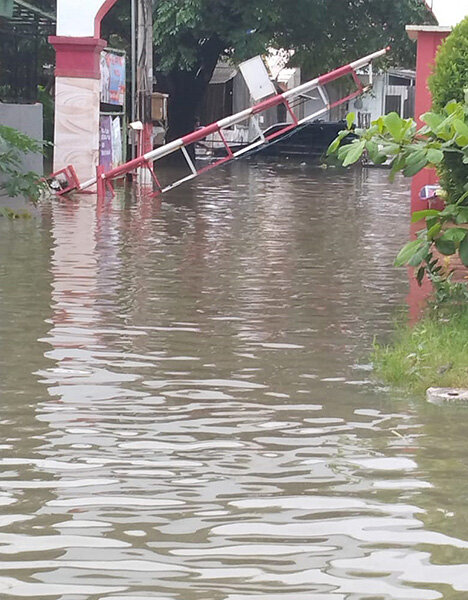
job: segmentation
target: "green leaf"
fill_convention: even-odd
[[[332,141],[327,150],[327,156],[336,152],[340,145],[342,140],[346,137],[352,132],[348,130],[341,130],[338,134],[336,138]]]
[[[437,223],[433,225],[427,230],[427,239],[432,241],[434,237],[440,233],[442,227],[441,223]]]
[[[440,211],[433,209],[426,209],[428,210],[414,211],[411,217],[411,222],[414,223],[426,218],[429,217],[439,216],[440,215]]]
[[[453,99],[448,102],[445,107],[445,112],[446,110],[447,114],[452,115],[457,109],[457,102]]]
[[[445,241],[452,241],[455,243],[461,242],[464,238],[467,232],[464,228],[451,228],[446,231],[443,234],[439,239]]]
[[[353,112],[349,113],[348,113],[346,117],[347,126],[349,130],[351,129],[354,123],[355,119],[355,113]]]
[[[384,122],[385,126],[394,139],[398,142],[402,139],[403,126],[404,122],[396,112],[392,112],[384,116]]]
[[[440,253],[446,255],[450,255],[454,254],[456,250],[456,246],[454,242],[450,240],[444,240],[440,238],[439,239],[435,241],[436,248],[437,248]]]
[[[419,162],[426,157],[427,151],[424,149],[420,148],[416,150],[409,153],[407,153],[406,160],[407,165],[412,165]]]
[[[419,266],[428,256],[431,245],[430,241],[422,244],[408,261],[408,265],[415,267]]]
[[[337,155],[338,159],[343,163],[352,146],[352,144],[346,144],[348,145],[340,146],[337,153]]]
[[[425,123],[434,131],[438,128],[439,125],[443,122],[444,118],[443,116],[437,113],[432,112],[428,112],[421,115],[421,121]]]
[[[439,164],[443,159],[444,155],[442,151],[434,148],[429,148],[427,152],[427,158],[429,162],[435,165]]]
[[[407,242],[399,252],[396,258],[395,257],[394,265],[398,267],[406,265],[411,258],[424,243],[420,239]]]
[[[381,152],[387,155],[396,155],[400,151],[400,147],[399,145],[392,142],[387,142],[382,144],[380,148]]]
[[[395,157],[391,163],[391,170],[389,176],[390,183],[391,182],[393,182],[395,178],[396,173],[404,168],[405,164],[405,158],[401,155],[400,155],[395,156]]]
[[[366,150],[368,151],[370,159],[375,163],[374,158],[378,156],[378,145],[375,141],[371,140],[367,140],[366,143]]]
[[[422,285],[422,281],[426,270],[424,266],[421,266],[418,270],[416,277],[419,287],[420,286]]]
[[[412,164],[406,166],[404,170],[403,169],[403,174],[407,177],[413,176],[420,171],[426,166],[428,162],[426,156],[423,156],[420,160]]]
[[[365,147],[365,140],[361,140],[358,142],[354,142],[348,146],[349,150],[343,162],[343,166],[348,166],[357,162],[362,155]]]
[[[467,137],[468,137],[468,125],[460,119],[454,119],[453,124],[455,131],[462,136]]]
[[[468,207],[460,207],[456,216],[455,220],[456,224],[463,224],[468,223]]]
[[[334,154],[339,147],[341,142],[341,138],[337,137],[331,142],[327,150],[326,155],[329,156],[330,154]]]
[[[457,135],[455,139],[455,141],[458,147],[465,147],[468,143],[468,136],[465,136]],[[464,158],[467,158],[467,155],[465,154]]]
[[[459,248],[459,252],[460,258],[463,264],[468,267],[468,230],[467,233],[464,238],[461,242]]]

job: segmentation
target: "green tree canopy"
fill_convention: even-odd
[[[172,138],[191,129],[194,115],[198,108],[217,61],[221,55],[229,56],[236,62],[266,51],[269,46],[295,51],[294,63],[301,66],[306,74],[311,77],[390,44],[393,49],[390,59],[394,64],[410,67],[414,64],[415,48],[406,35],[405,24],[433,23],[434,19],[423,0],[401,0],[394,2],[378,0],[236,0],[157,0],[154,4],[154,35],[155,69],[159,75],[160,84],[172,95]]]

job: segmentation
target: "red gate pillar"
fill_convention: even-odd
[[[74,165],[79,181],[85,181],[94,177],[99,158],[99,132],[100,94],[100,53],[107,43],[99,37],[101,20],[117,0],[87,0],[83,3],[76,0],[57,0],[57,35],[49,38],[56,51],[56,67],[54,171],[58,171],[70,164]]]
[[[451,27],[439,26],[427,26],[411,25],[406,27],[408,35],[411,39],[417,40],[416,90],[415,91],[415,116],[419,127],[423,125],[420,120],[420,116],[431,109],[432,101],[430,92],[428,86],[428,79],[432,71],[434,61],[438,48],[444,39],[448,36],[451,31]],[[434,185],[437,181],[437,177],[434,169],[424,169],[412,178],[411,202],[411,212],[427,209],[428,205],[427,200],[421,200],[419,196],[421,188],[427,185]]]
[[[49,41],[56,50],[55,128],[54,171],[58,171],[72,163],[80,181],[92,178],[99,160],[99,123],[100,101],[100,53],[106,45],[105,41],[98,38],[84,37],[50,36]]]

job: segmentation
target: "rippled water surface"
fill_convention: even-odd
[[[422,399],[403,399],[373,381],[368,359],[374,338],[388,339],[396,313],[404,309],[408,286],[406,271],[391,266],[396,251],[408,236],[408,182],[389,187],[384,171],[327,172],[299,165],[251,164],[247,162],[209,174],[159,201],[123,194],[97,207],[93,196],[43,205],[34,219],[22,222],[0,221],[0,508],[0,597],[69,600],[396,600],[464,599],[468,598],[467,421],[465,411],[428,406]]]

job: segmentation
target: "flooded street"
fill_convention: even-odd
[[[0,218],[0,509],[0,599],[70,600],[465,600],[468,596],[468,423],[464,411],[427,405],[421,398],[404,398],[373,381],[369,357],[374,338],[388,340],[398,315],[406,311],[407,270],[392,268],[392,261],[409,234],[409,182],[402,180],[391,186],[382,170],[338,172],[291,164],[241,162],[208,174],[168,195],[163,202],[123,194],[97,208],[93,196],[45,204],[34,219],[12,222]]]

